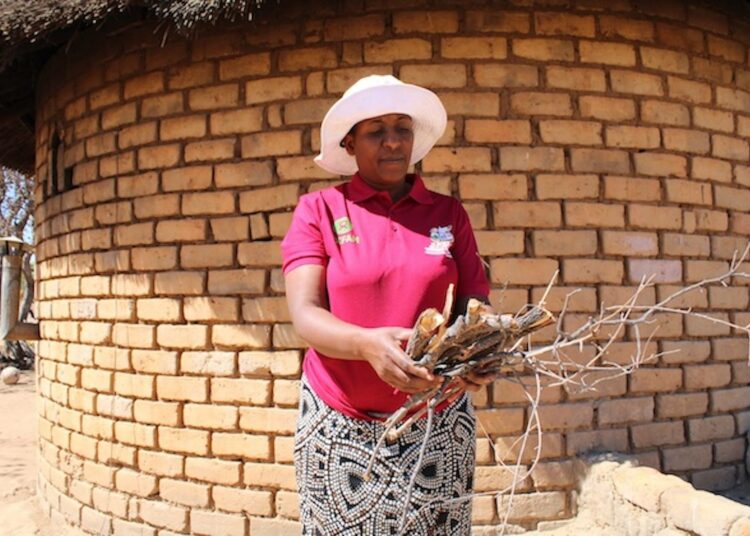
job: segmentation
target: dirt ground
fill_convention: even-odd
[[[0,536],[81,536],[81,532],[65,526],[51,526],[35,498],[36,453],[36,410],[34,376],[33,370],[23,373],[19,383],[12,386],[0,384]],[[585,514],[576,519],[563,523],[558,528],[541,532],[526,532],[525,536],[577,536],[584,533],[593,536],[617,536],[617,532],[597,525],[586,519]],[[735,500],[750,504],[750,481],[743,486],[726,494]],[[496,529],[488,529],[480,535],[500,534]]]

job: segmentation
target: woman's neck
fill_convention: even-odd
[[[398,183],[392,184],[373,183],[360,174],[360,176],[364,182],[374,189],[381,191],[387,191],[394,203],[398,201],[407,195],[411,189],[412,185],[412,181],[408,180],[408,174]]]

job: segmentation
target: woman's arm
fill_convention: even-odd
[[[310,264],[297,267],[286,274],[285,279],[287,303],[293,324],[299,336],[317,351],[329,357],[348,360],[364,360],[370,364],[382,380],[403,392],[412,393],[423,391],[440,382],[425,369],[415,366],[402,349],[401,342],[409,338],[411,330],[399,327],[363,328],[340,320],[329,311],[325,302],[325,270],[323,266]]]

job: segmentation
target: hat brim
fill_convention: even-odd
[[[445,109],[439,98],[430,90],[411,84],[400,84],[367,88],[339,100],[329,109],[321,125],[321,152],[314,160],[317,165],[331,173],[341,175],[352,175],[358,170],[354,156],[348,154],[345,148],[341,147],[340,142],[354,125],[363,120],[383,115],[397,113],[409,115],[413,122],[414,141],[410,164],[414,164],[422,159],[442,136],[446,128],[447,118]]]

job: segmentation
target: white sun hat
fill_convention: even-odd
[[[363,120],[387,114],[397,113],[409,115],[413,122],[414,141],[410,164],[420,161],[429,151],[443,134],[447,123],[447,115],[444,106],[435,93],[419,86],[404,83],[391,75],[371,75],[360,79],[349,88],[338,101],[334,103],[325,116],[321,126],[321,150],[319,155],[314,159],[315,163],[328,172],[339,175],[352,175],[358,170],[354,156],[348,154],[341,142],[353,126]]]

